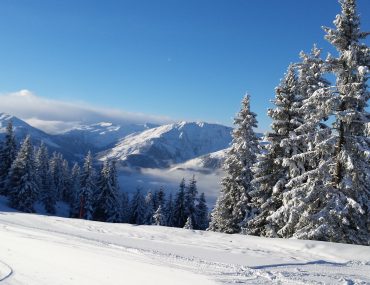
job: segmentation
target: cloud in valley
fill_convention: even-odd
[[[0,94],[0,112],[4,112],[18,117],[26,121],[30,124],[43,130],[50,133],[56,133],[67,130],[74,126],[80,122],[85,123],[95,123],[105,121],[112,122],[116,124],[137,124],[150,122],[156,124],[161,124],[173,122],[170,118],[163,116],[156,116],[139,113],[133,113],[120,110],[92,106],[83,102],[68,102],[49,99],[38,96],[28,90],[21,90],[17,92],[4,94]]]

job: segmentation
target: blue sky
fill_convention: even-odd
[[[174,119],[201,120],[231,125],[234,114],[238,111],[243,94],[247,91],[252,94],[252,108],[259,114],[260,129],[267,130],[269,122],[265,113],[274,94],[274,89],[290,62],[298,61],[298,53],[302,50],[309,51],[315,42],[327,52],[331,48],[323,39],[322,25],[330,26],[340,7],[336,0],[282,0],[278,1],[264,0],[129,0],[2,0],[0,4],[0,94],[25,89],[30,90],[39,96],[51,99],[72,102],[86,102],[94,106],[170,117]],[[358,0],[358,9],[361,15],[363,30],[370,30],[370,0]]]

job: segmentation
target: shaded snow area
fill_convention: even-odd
[[[370,284],[370,247],[296,240],[269,239],[249,236],[231,235],[154,226],[137,226],[125,224],[112,224],[56,217],[18,213],[6,207],[2,201],[0,216],[0,282],[5,285],[17,285],[24,284],[31,285],[74,284],[78,285],[109,284],[170,284],[204,285],[212,284]]]

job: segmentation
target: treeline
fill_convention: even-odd
[[[68,162],[60,153],[54,152],[49,158],[49,151],[43,142],[38,148],[32,145],[30,136],[26,137],[18,149],[11,121],[7,127],[4,141],[0,148],[0,194],[7,196],[11,207],[24,212],[35,212],[35,203],[40,202],[48,214],[55,214],[58,200],[69,204],[70,217],[107,222],[117,223],[121,222],[125,223],[168,226],[204,230],[208,227],[208,210],[204,193],[198,195],[195,177],[191,179],[187,186],[183,178],[174,198],[171,193],[167,196],[163,188],[153,192],[144,193],[144,191],[138,188],[131,198],[127,192],[120,190],[115,161],[104,161],[99,171],[95,169],[92,153],[88,153],[81,168],[76,162],[71,169]]]
[[[356,0],[341,0],[342,13],[336,17],[334,22],[335,28],[325,28],[326,38],[338,52],[337,56],[330,55],[325,59],[321,59],[321,50],[315,46],[309,54],[301,52],[301,62],[290,65],[287,72],[275,92],[274,107],[267,112],[272,121],[271,131],[266,134],[265,139],[268,143],[263,147],[259,146],[258,141],[253,129],[257,127],[256,114],[250,111],[250,99],[247,95],[243,100],[241,110],[234,121],[236,126],[233,136],[233,143],[225,164],[226,175],[223,180],[221,194],[213,211],[209,230],[230,233],[242,233],[268,237],[298,238],[357,244],[370,245],[370,115],[366,109],[370,95],[367,83],[370,65],[370,49],[363,41],[369,33],[360,31],[360,20],[356,10]],[[335,84],[326,79],[335,77]]]

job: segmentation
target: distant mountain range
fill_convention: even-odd
[[[116,125],[109,122],[102,122],[88,125],[80,124],[66,132],[58,134],[48,134],[30,125],[17,117],[0,112],[0,139],[4,136],[7,124],[11,119],[18,142],[24,139],[25,135],[30,134],[34,144],[38,145],[43,141],[51,151],[61,152],[69,161],[80,161],[90,149],[98,160],[113,159],[117,160],[122,167],[141,168],[168,168],[175,167],[179,168],[197,164],[193,169],[211,168],[219,168],[223,157],[224,149],[228,148],[232,139],[231,134],[232,128],[221,125],[202,122],[182,122],[160,126],[153,124],[138,124]],[[219,155],[213,154],[219,152]]]
[[[101,160],[110,159],[114,159],[121,161],[122,165],[130,167],[155,168],[168,168],[175,164],[181,163],[207,154],[227,148],[232,140],[231,133],[232,129],[225,126],[200,122],[181,122],[177,123],[161,126],[132,134],[125,137],[118,142],[114,147],[99,153],[97,157]]]

